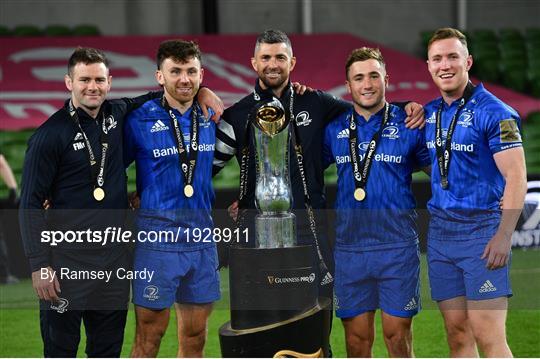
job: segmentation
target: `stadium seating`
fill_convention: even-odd
[[[44,30],[45,34],[48,36],[70,36],[74,33],[73,32],[70,28],[64,25],[48,25]]]
[[[12,29],[6,26],[0,25],[0,37],[13,36],[21,37],[40,36],[44,35],[53,37],[58,36],[100,36],[101,33],[97,26],[89,24],[82,24],[71,28],[65,25],[55,24],[51,24],[42,29],[34,25],[20,25],[16,26]]]
[[[44,34],[42,30],[36,26],[32,25],[18,25],[20,26],[16,26],[13,30],[13,35],[21,37],[26,36],[41,36]]]
[[[73,35],[76,36],[97,36],[101,35],[101,34],[97,26],[88,24],[84,24],[76,26],[73,29]]]

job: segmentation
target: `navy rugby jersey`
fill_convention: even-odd
[[[407,129],[404,122],[406,115],[402,109],[391,104],[388,121],[383,129],[368,177],[366,189],[367,196],[362,202],[356,201],[353,196],[355,186],[349,148],[349,127],[350,117],[353,113],[357,127],[360,160],[363,164],[368,146],[375,133],[379,131],[384,114],[384,108],[367,121],[352,109],[338,117],[326,127],[324,143],[324,161],[326,166],[336,162],[338,175],[337,192],[335,207],[337,212],[336,247],[342,249],[368,250],[400,247],[417,243],[418,238],[416,224],[415,200],[411,188],[412,174],[414,170],[428,166],[430,161],[422,131]]]
[[[196,228],[201,230],[213,228],[211,211],[215,196],[212,185],[212,166],[215,144],[215,123],[203,117],[202,113],[198,115],[199,133],[198,153],[193,182],[194,194],[188,199],[184,194],[184,178],[181,171],[177,145],[173,134],[174,128],[168,113],[161,105],[161,99],[156,99],[147,102],[137,110],[131,113],[125,127],[124,152],[126,167],[135,160],[137,172],[136,184],[141,203],[137,221],[139,231],[172,231],[175,235],[174,240],[148,241],[138,241],[137,245],[148,248],[173,251],[194,250],[214,245],[211,240],[203,242],[202,240],[196,241],[194,232],[186,233]],[[192,107],[183,114],[173,109],[181,127],[185,146],[189,152]]]
[[[448,179],[450,188],[443,190],[440,184],[440,177],[435,148],[436,124],[436,114],[442,100],[438,98],[426,105],[426,142],[432,162],[432,198],[428,204],[431,215],[429,238],[439,240],[465,240],[490,237],[496,233],[500,220],[499,203],[504,191],[505,181],[492,156],[499,151],[522,146],[520,131],[520,119],[516,111],[494,96],[481,85],[476,86],[470,99],[461,111],[452,138]],[[445,139],[450,122],[458,107],[459,99],[449,105],[443,102],[442,119],[443,139]]]

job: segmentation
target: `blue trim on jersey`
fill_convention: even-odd
[[[520,119],[516,111],[494,96],[480,84],[475,89],[471,98],[460,114],[452,140],[452,154],[449,171],[449,190],[443,190],[440,185],[440,179],[434,143],[435,139],[435,120],[441,97],[425,105],[426,121],[426,142],[432,162],[432,198],[428,204],[431,215],[429,237],[438,240],[473,240],[477,238],[490,237],[496,232],[500,221],[499,203],[505,187],[505,180],[499,171],[493,158],[494,153],[522,145],[519,132],[509,134],[505,129],[514,128],[519,131]],[[449,106],[444,104],[442,114],[443,135],[445,134],[452,117],[455,113],[458,103],[456,101]]]
[[[134,160],[136,164],[137,174],[137,191],[142,201],[137,220],[139,231],[173,231],[174,239],[151,242],[136,242],[141,246],[146,248],[175,251],[194,250],[214,245],[211,241],[207,243],[195,242],[193,232],[188,236],[187,231],[197,228],[202,229],[213,228],[211,210],[215,197],[212,185],[212,165],[215,146],[215,123],[199,115],[199,149],[193,182],[194,194],[191,198],[186,198],[183,193],[184,179],[181,172],[177,147],[173,134],[173,126],[168,114],[162,106],[159,98],[147,102],[130,114],[125,126],[124,151],[126,166]],[[179,121],[184,137],[184,143],[189,151],[191,108],[182,114],[173,109]]]
[[[413,170],[430,165],[430,161],[422,131],[407,129],[404,121],[407,114],[397,106],[390,105],[390,117],[383,131],[372,165],[366,189],[367,195],[365,201],[359,202],[353,198],[354,184],[349,145],[349,126],[348,119],[354,108],[339,116],[326,127],[323,152],[325,166],[335,162],[338,170],[337,195],[335,206],[337,212],[336,245],[342,249],[374,249],[393,248],[415,244],[418,237],[415,220],[417,216],[415,210],[416,204],[411,188]],[[361,115],[355,114],[360,156],[365,156],[367,145],[375,133],[379,130],[383,115],[383,109],[366,121]]]

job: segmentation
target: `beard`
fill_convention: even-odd
[[[263,76],[258,77],[264,85],[268,88],[273,90],[274,89],[278,89],[283,86],[283,84],[289,79],[283,78],[281,75],[278,79],[272,80],[268,80],[268,79],[263,73]]]

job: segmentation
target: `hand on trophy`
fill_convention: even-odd
[[[233,221],[236,221],[238,216],[239,206],[239,202],[240,201],[236,200],[228,207],[228,213],[230,217]]]

